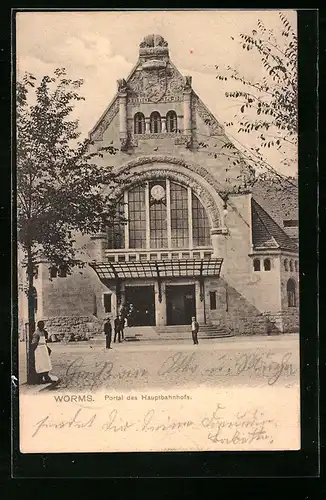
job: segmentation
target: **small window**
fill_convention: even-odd
[[[114,262],[115,260],[115,256],[108,256],[107,258],[108,262]]]
[[[179,254],[177,253],[172,253],[171,258],[172,256],[172,260],[177,260],[179,258]]]
[[[299,261],[295,260],[295,272],[298,272],[299,267],[298,266],[298,262]]]
[[[66,278],[67,276],[67,267],[68,266],[63,265],[59,266],[58,275],[61,278]]]
[[[294,268],[293,264],[293,260],[290,260],[290,272],[293,272]]]
[[[285,259],[284,262],[284,269],[287,273],[289,270],[289,266],[288,259]]]
[[[296,305],[296,285],[294,281],[295,280],[289,279],[287,283],[287,293],[288,303],[288,307],[295,307]]]
[[[253,264],[254,271],[260,271],[260,260],[258,259],[254,259]]]
[[[212,253],[210,252],[204,252],[204,259],[211,259]]]
[[[156,261],[157,259],[157,254],[150,254],[150,260],[152,260]]]
[[[216,291],[211,291],[210,294],[210,309],[212,310],[216,310]]]
[[[150,118],[150,129],[151,133],[161,133],[161,118],[160,114],[156,111],[155,111],[151,113]]]
[[[193,258],[196,259],[200,259],[201,257],[200,252],[194,252],[193,254]]]
[[[104,309],[105,313],[111,313],[111,294],[109,293],[104,293],[103,295],[103,299]]]
[[[140,254],[139,256],[139,260],[142,261],[146,261],[147,259],[147,254]]]
[[[38,279],[38,266],[35,266],[33,270],[33,275],[34,279]]]
[[[182,259],[189,259],[190,258],[190,254],[188,253],[182,253]]]
[[[137,134],[144,134],[145,132],[145,118],[143,114],[139,112],[135,114],[134,119],[134,133]]]
[[[126,258],[125,255],[118,255],[118,262],[125,262]]]
[[[161,255],[161,259],[164,260],[168,260],[169,258],[169,254],[165,253],[162,253]]]
[[[166,126],[167,132],[177,132],[177,116],[175,112],[176,111],[169,111],[166,116]]]
[[[135,255],[129,255],[129,259],[127,260],[132,261],[136,261],[137,260],[137,256]]]
[[[50,278],[56,278],[58,274],[58,270],[56,266],[51,266],[49,270],[50,274]]]
[[[268,257],[267,259],[264,259],[264,270],[267,271],[271,271],[271,261]]]

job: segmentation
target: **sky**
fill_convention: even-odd
[[[58,67],[66,68],[69,78],[83,78],[82,93],[86,99],[76,105],[75,114],[79,121],[82,134],[87,135],[114,97],[117,87],[117,79],[127,77],[137,61],[140,41],[147,35],[153,33],[162,35],[169,44],[170,58],[183,75],[192,75],[192,85],[198,95],[222,124],[233,121],[237,109],[234,102],[225,96],[225,92],[230,91],[230,84],[216,79],[216,64],[221,69],[229,64],[250,79],[260,79],[263,75],[261,61],[254,56],[253,52],[247,53],[239,48],[237,41],[240,33],[251,33],[257,26],[257,20],[261,19],[267,28],[279,31],[280,25],[278,11],[214,11],[135,11],[23,12],[17,13],[16,24],[16,59],[18,76],[27,71],[38,77],[50,74]],[[229,138],[248,146],[255,145],[253,137],[237,133],[237,127],[225,128]],[[285,171],[281,165],[279,155],[274,151],[269,153],[268,161],[277,170],[283,173],[293,174],[296,170],[296,164]],[[292,26],[296,30],[296,11],[287,11],[286,14]]]

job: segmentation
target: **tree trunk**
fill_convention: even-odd
[[[28,346],[27,353],[28,351],[27,368],[27,382],[28,384],[32,383],[35,377],[34,355],[31,348],[31,342],[33,334],[35,331],[35,306],[34,279],[34,268],[31,248],[27,248],[27,264],[28,286],[28,337],[27,342]]]

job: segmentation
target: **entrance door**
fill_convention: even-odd
[[[196,314],[195,295],[195,285],[176,285],[174,286],[167,286],[166,289],[167,313],[167,325],[182,325],[191,324],[191,318]]]
[[[132,305],[132,313],[128,321],[128,326],[155,326],[155,301],[154,286],[129,286],[125,288],[125,298],[126,302],[129,307]]]

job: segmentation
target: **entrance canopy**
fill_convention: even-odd
[[[101,280],[116,280],[142,278],[155,278],[157,279],[175,277],[208,277],[210,276],[219,277],[223,260],[222,258],[211,258],[209,259],[181,259],[171,260],[149,261],[118,262],[92,263],[90,265],[96,272]]]

